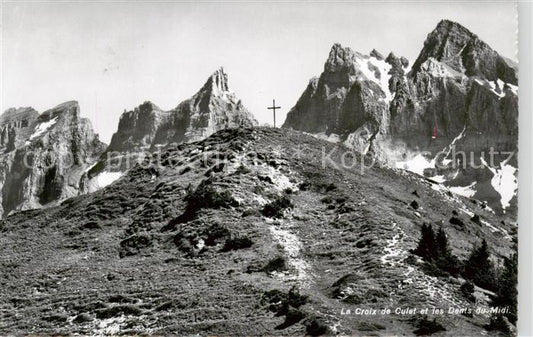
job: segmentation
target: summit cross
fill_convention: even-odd
[[[273,99],[273,103],[272,107],[267,107],[267,109],[269,109],[273,110],[273,115],[274,125],[274,129],[276,126],[276,114],[275,116],[276,109],[280,109],[282,107],[276,106],[275,99]]]

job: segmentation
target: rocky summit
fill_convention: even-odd
[[[52,208],[18,212],[0,222],[0,287],[0,334],[167,335],[313,335],[330,334],[353,335],[417,335],[440,331],[439,336],[484,335],[490,330],[491,315],[473,308],[488,308],[498,289],[468,273],[454,271],[480,246],[497,266],[512,254],[517,228],[479,203],[448,192],[435,182],[402,170],[376,165],[350,148],[288,129],[242,128],[219,131],[203,141],[165,147],[157,166],[137,165],[116,181],[97,192],[72,198]],[[452,266],[432,265],[419,241],[429,222],[445,232],[443,260],[458,259]],[[425,310],[472,309],[463,314],[426,315]],[[473,276],[475,285],[464,280]],[[390,309],[386,316],[380,311]]]
[[[105,149],[105,145],[98,140],[98,136],[94,133],[90,121],[80,117],[80,110],[77,102],[66,102],[40,114],[32,108],[9,109],[0,116],[0,182],[1,196],[0,216],[8,214],[13,211],[36,208],[54,204],[61,200],[78,195],[79,191],[78,185],[81,177],[86,169],[98,158]]]
[[[516,215],[516,190],[518,127],[517,65],[500,55],[466,28],[454,22],[443,19],[428,36],[420,53],[411,68],[407,59],[390,54],[385,58],[375,49],[368,56],[337,44],[333,45],[321,76],[312,80],[288,115],[283,127],[308,132],[335,142],[341,142],[364,153],[371,153],[391,166],[403,168],[430,178],[463,195],[483,200],[496,211]]]
[[[171,143],[181,143],[201,140],[218,131],[225,128],[248,127],[257,125],[257,121],[230,89],[228,83],[228,76],[221,67],[211,75],[201,89],[190,98],[182,102],[175,108],[169,111],[164,111],[151,102],[145,102],[132,111],[124,112],[121,116],[117,131],[113,136],[109,146],[96,165],[89,171],[82,181],[82,189],[87,192],[96,190],[108,184],[119,177],[137,162],[142,160],[146,153],[154,151],[161,147]]]

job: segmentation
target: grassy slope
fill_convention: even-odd
[[[68,200],[58,207],[14,214],[0,222],[0,333],[134,333],[191,333],[245,335],[302,335],[312,316],[319,316],[331,330],[346,334],[411,335],[414,329],[412,316],[341,316],[340,309],[435,306],[444,308],[468,304],[458,291],[460,281],[427,277],[418,266],[407,264],[408,250],[414,248],[423,222],[442,223],[448,235],[454,253],[464,258],[473,245],[486,238],[496,259],[509,255],[511,242],[502,232],[512,230],[507,223],[468,200],[434,190],[431,183],[413,175],[376,167],[362,174],[358,169],[322,167],[322,152],[329,153],[336,145],[302,134],[286,130],[258,128],[251,130],[224,130],[199,143],[170,147],[163,155],[165,166],[155,169],[134,168],[122,179],[98,192]],[[160,230],[185,211],[187,190],[192,189],[209,176],[216,191],[228,191],[238,203],[226,208],[201,208],[192,220],[165,231]],[[300,308],[306,317],[298,323],[280,330],[274,328],[285,320],[273,314],[261,298],[266,291],[276,289],[286,292],[295,285],[301,293],[309,296],[309,302]],[[446,315],[437,319],[446,327],[445,335],[479,335],[488,319],[476,315],[472,318]],[[279,219],[265,217],[259,212],[265,204],[284,194],[288,187],[293,192],[287,195],[294,206]],[[250,248],[221,252],[227,237],[247,237],[254,242]],[[284,257],[289,270],[271,273],[256,271],[278,256]],[[461,209],[474,212],[501,231],[493,233],[488,226],[475,224]],[[212,231],[213,223],[227,230],[227,234],[201,249]],[[448,221],[455,209],[466,225],[461,229],[453,227]],[[422,207],[416,211],[408,206],[415,199]],[[330,156],[338,163],[344,148]],[[338,288],[331,286],[345,275],[349,275]],[[338,299],[349,296],[349,304]],[[217,166],[217,158],[226,164]],[[480,305],[488,302],[480,296]]]

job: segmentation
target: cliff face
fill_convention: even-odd
[[[312,79],[294,108],[291,109],[283,126],[312,133],[337,134],[343,135],[363,127],[372,133],[381,129],[385,132],[389,125],[387,108],[392,96],[388,85],[390,65],[378,55],[368,56],[353,51],[349,48],[344,48],[338,44],[334,44],[324,66],[324,70],[320,77]]]
[[[22,210],[56,204],[59,201],[79,194],[78,184],[84,170],[96,160],[104,150],[104,144],[99,141],[88,120],[79,116],[79,107],[77,102],[66,102],[40,114],[31,108],[9,109],[0,118],[1,141],[0,170],[1,207],[0,215],[6,214],[14,210]]]
[[[436,125],[438,134],[451,137],[457,136],[465,126],[469,129],[485,133],[496,133],[516,137],[517,131],[517,68],[511,62],[506,60],[475,35],[459,24],[444,20],[440,22],[435,30],[429,34],[422,50],[414,64],[412,70],[401,84],[406,90],[396,97],[390,109],[392,117],[391,134],[409,134],[414,132],[421,132],[430,135]]]
[[[124,112],[121,116],[117,132],[113,136],[109,146],[96,165],[91,168],[81,181],[81,189],[86,192],[92,192],[108,184],[117,179],[126,171],[159,147],[174,143],[192,142],[201,140],[222,129],[255,126],[257,122],[252,115],[229,88],[227,74],[221,68],[210,76],[204,85],[194,96],[182,102],[175,108],[165,112],[151,102],[145,102],[132,111]]]
[[[517,151],[518,128],[517,66],[497,53],[475,35],[457,23],[443,19],[428,36],[418,57],[409,72],[407,59],[390,54],[385,59],[375,50],[366,56],[334,44],[319,79],[313,79],[287,117],[284,127],[291,128],[342,140],[346,144],[364,153],[371,149],[376,156],[393,167],[404,168],[434,179],[459,192],[488,202],[491,207],[503,211],[515,202],[517,159],[504,153]],[[498,183],[503,179],[509,182],[505,187]],[[496,154],[489,159],[488,155],[491,151]],[[453,157],[453,153],[461,153],[459,157]]]
[[[112,137],[108,150],[113,151],[140,151],[149,149],[154,141],[157,133],[161,125],[168,123],[169,119],[169,113],[162,110],[154,104],[150,102],[145,102],[132,111],[124,112],[119,120],[118,131]]]
[[[5,111],[0,117],[0,151],[3,153],[9,152],[22,145],[30,135],[37,121],[38,112],[30,107],[26,108],[11,108]]]

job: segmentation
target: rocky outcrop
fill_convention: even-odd
[[[175,108],[168,111],[164,111],[151,102],[145,102],[133,110],[125,112],[121,116],[117,132],[113,136],[109,146],[96,165],[90,169],[81,181],[81,189],[86,192],[94,191],[108,184],[117,179],[126,171],[147,155],[162,146],[172,143],[181,143],[201,140],[222,129],[242,127],[249,127],[258,124],[253,116],[229,88],[227,75],[221,67],[211,75],[203,86],[194,96],[182,102]]]
[[[516,156],[510,158],[502,153],[517,151],[518,115],[517,88],[517,66],[500,55],[462,25],[443,19],[428,36],[418,57],[409,71],[409,60],[391,53],[385,58],[375,49],[367,56],[334,44],[319,79],[313,79],[287,117],[284,127],[291,128],[338,139],[362,152],[372,150],[377,157],[393,166],[407,169],[431,177],[451,187],[471,187],[469,195],[489,202],[492,207],[503,211],[509,204],[502,201],[504,192],[495,186],[496,173],[508,166],[507,172],[517,170]],[[500,153],[489,164],[485,156],[490,150]],[[508,178],[512,195],[516,194],[516,179]],[[465,153],[466,158],[451,158],[455,152]]]
[[[8,109],[0,118],[1,141],[0,146],[0,176],[1,202],[0,215],[16,210],[22,210],[57,204],[59,201],[79,194],[79,181],[84,172],[103,152],[105,145],[98,140],[98,136],[93,131],[90,121],[80,117],[80,109],[77,102],[66,102],[40,114],[31,108]]]

